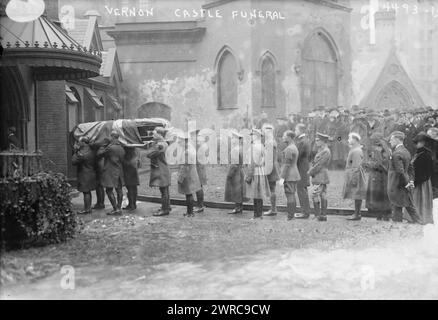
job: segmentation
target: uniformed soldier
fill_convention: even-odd
[[[98,150],[97,157],[104,157],[104,166],[102,174],[102,186],[106,189],[106,193],[114,210],[106,214],[111,215],[122,215],[121,207],[123,198],[123,192],[122,188],[124,184],[123,164],[125,152],[121,144],[118,139],[119,135],[116,131],[112,131],[110,135],[110,140]],[[115,196],[112,189],[115,189],[117,194],[117,199]]]
[[[287,130],[283,135],[283,139],[287,146],[283,151],[282,160],[281,177],[283,181],[284,187],[284,191],[286,196],[287,202],[287,220],[291,220],[295,217],[296,209],[296,198],[297,182],[301,180],[301,177],[298,170],[297,163],[299,153],[294,141],[295,137],[295,133],[291,130]]]
[[[164,128],[158,127],[154,130],[153,135],[152,144],[148,151],[147,156],[150,160],[151,169],[149,186],[152,187],[159,188],[161,196],[161,208],[152,215],[157,216],[164,216],[169,215],[170,211],[171,211],[170,202],[169,186],[171,185],[171,176],[169,167],[166,160],[166,152],[168,145],[167,141],[165,140],[166,132]]]
[[[95,163],[95,153],[90,147],[89,143],[89,139],[85,137],[81,137],[78,144],[75,148],[75,152],[72,158],[72,164],[77,167],[77,190],[83,193],[84,203],[84,209],[77,213],[82,214],[91,214],[92,210],[91,208],[92,200],[92,196],[91,191],[96,188],[96,175],[94,167]]]
[[[310,206],[308,192],[307,188],[309,187],[310,183],[308,174],[311,149],[311,145],[306,133],[306,127],[304,124],[300,124],[295,127],[296,140],[296,144],[298,151],[297,167],[301,178],[297,185],[297,192],[301,208],[301,212],[295,214],[295,217],[301,219],[305,219],[309,218],[310,214]]]
[[[327,144],[329,136],[318,132],[315,139],[315,144],[318,150],[309,170],[308,173],[311,179],[313,189],[312,194],[313,203],[315,211],[315,217],[320,221],[327,221],[326,213],[327,207],[328,206],[326,193],[329,182],[328,168],[331,158],[331,154]]]

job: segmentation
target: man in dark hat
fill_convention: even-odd
[[[407,210],[413,222],[418,223],[422,223],[421,219],[413,205],[411,191],[414,186],[413,168],[411,162],[411,155],[404,145],[405,136],[404,132],[396,131],[390,135],[390,144],[393,150],[390,162],[388,174],[388,196],[393,208],[393,222],[402,222],[403,215],[402,211],[403,207]]]
[[[313,186],[312,198],[315,211],[315,217],[320,221],[326,221],[326,211],[328,206],[326,193],[329,182],[328,166],[329,166],[331,158],[331,154],[327,144],[329,136],[318,132],[315,139],[315,144],[318,150],[309,170],[308,174],[311,178]]]

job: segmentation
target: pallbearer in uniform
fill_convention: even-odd
[[[196,151],[195,147],[191,145],[189,141],[189,137],[185,135],[179,135],[180,143],[184,150],[181,157],[179,161],[178,180],[178,192],[186,196],[186,200],[187,212],[183,215],[190,217],[194,216],[194,197],[193,195],[201,189],[201,186],[196,168]]]
[[[102,186],[106,189],[106,193],[112,205],[113,209],[108,215],[122,215],[121,206],[123,198],[123,192],[122,188],[124,184],[123,164],[125,152],[121,144],[118,139],[120,137],[116,131],[112,131],[110,141],[100,148],[97,153],[97,157],[104,157],[104,166],[102,174]],[[114,196],[113,189],[115,189],[117,194],[117,198]]]
[[[263,210],[263,197],[270,197],[270,192],[268,180],[264,172],[264,149],[261,141],[262,135],[261,130],[253,129],[251,133],[252,140],[251,149],[251,160],[245,180],[246,184],[246,193],[248,198],[253,199],[254,203],[254,219],[262,218]]]
[[[297,166],[298,154],[298,150],[295,144],[295,134],[292,130],[288,130],[283,134],[283,139],[287,146],[283,151],[281,173],[281,177],[284,181],[284,191],[286,196],[287,202],[287,220],[291,220],[294,218],[296,211],[296,194],[297,182],[301,180],[301,178]]]
[[[308,188],[310,184],[308,172],[310,163],[308,162],[310,161],[311,147],[310,142],[306,134],[306,126],[303,124],[298,124],[295,129],[296,139],[296,144],[298,151],[298,156],[297,165],[299,173],[301,178],[297,185],[297,192],[301,208],[301,212],[295,214],[295,217],[299,219],[305,219],[309,218],[310,214],[310,206],[308,192],[307,188]]]
[[[75,152],[72,158],[72,164],[77,167],[77,190],[83,193],[84,201],[84,210],[77,213],[81,214],[90,214],[91,212],[92,196],[91,191],[95,189],[96,185],[96,176],[94,168],[95,162],[95,152],[90,148],[89,143],[89,139],[85,137],[81,137],[79,140],[79,144],[75,147]]]
[[[399,131],[395,131],[390,136],[390,143],[393,150],[392,152],[388,176],[388,196],[393,207],[393,222],[402,222],[403,218],[402,208],[405,207],[413,222],[417,223],[422,223],[420,216],[418,214],[416,209],[413,204],[411,191],[414,187],[414,173],[411,161],[411,155],[404,145],[405,134]]]
[[[269,124],[265,124],[262,128],[265,140],[264,145],[266,146],[265,150],[272,150],[272,157],[265,157],[265,161],[272,161],[272,165],[267,166],[271,169],[272,168],[271,172],[266,172],[270,188],[271,198],[270,196],[271,204],[271,209],[263,215],[267,216],[274,216],[277,214],[276,195],[276,183],[280,180],[279,169],[279,161],[278,159],[279,155],[278,151],[277,144],[274,138],[273,127]]]
[[[245,179],[245,175],[243,169],[243,136],[236,131],[231,132],[232,138],[231,142],[232,142],[231,155],[231,160],[229,169],[227,175],[226,179],[225,192],[225,201],[235,203],[235,208],[228,214],[239,214],[243,212],[243,202],[248,201],[248,198],[246,198]],[[236,154],[237,156],[237,161],[233,161]]]
[[[171,183],[171,176],[169,167],[166,160],[166,152],[168,145],[165,139],[166,133],[166,129],[158,127],[154,130],[153,135],[152,144],[146,156],[150,159],[151,167],[149,186],[159,188],[161,195],[161,207],[157,212],[152,215],[157,216],[168,216],[171,210],[170,205],[170,200],[169,187]]]
[[[349,134],[348,143],[349,141],[350,149],[347,159],[345,171],[345,177],[343,191],[343,199],[351,199],[355,201],[355,209],[354,214],[347,220],[361,220],[361,212],[362,200],[366,199],[366,187],[365,176],[362,165],[363,159],[364,161],[362,147],[360,143],[361,139],[360,135],[354,132]]]
[[[311,177],[312,186],[313,187],[312,196],[315,212],[315,216],[318,221],[326,221],[327,219],[326,215],[327,205],[328,207],[326,191],[327,193],[327,186],[330,182],[328,173],[328,169],[331,158],[331,154],[327,144],[330,136],[320,133],[316,133],[315,145],[318,150],[307,174]]]
[[[122,209],[130,211],[136,210],[137,196],[138,192],[139,178],[138,169],[140,166],[139,154],[136,148],[130,147],[125,147],[125,156],[123,166],[124,179],[127,190],[128,205]]]

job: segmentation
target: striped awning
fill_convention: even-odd
[[[5,16],[0,16],[0,34],[2,35],[1,44],[4,49],[2,59],[0,59],[0,66],[9,66],[26,65],[32,67],[34,73],[34,77],[38,80],[70,80],[94,77],[99,75],[101,64],[101,52],[97,51],[92,51],[83,47],[75,40],[68,35],[62,28],[43,16],[33,21],[24,23],[16,22]]]

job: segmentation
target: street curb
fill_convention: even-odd
[[[232,203],[222,202],[204,201],[204,205],[209,208],[220,209],[232,210],[236,206]],[[353,214],[354,210],[350,209],[340,208],[327,208],[327,215],[331,215],[348,216]],[[148,196],[142,195],[138,195],[137,199],[138,201],[156,203],[161,203],[161,198],[159,197]],[[187,205],[185,199],[170,199],[171,205],[183,206]],[[366,210],[362,210],[361,213],[363,217],[370,217],[375,218],[376,216]],[[253,211],[253,204],[243,204],[243,209],[247,211]],[[287,207],[283,205],[278,205],[276,209],[280,212],[287,212]],[[263,210],[269,210],[271,206],[264,205]],[[300,207],[297,207],[297,212],[301,212]]]

